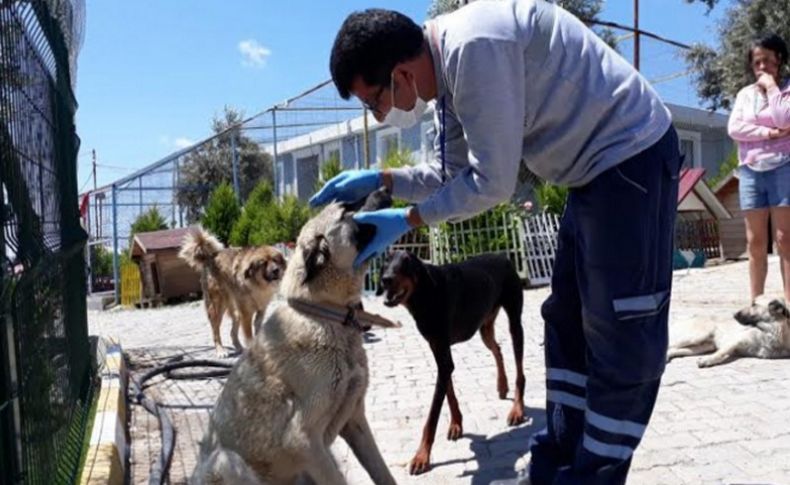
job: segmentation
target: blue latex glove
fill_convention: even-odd
[[[357,224],[370,224],[376,226],[376,234],[372,240],[359,254],[354,263],[354,267],[358,268],[369,258],[384,251],[390,245],[398,240],[401,236],[409,231],[412,228],[407,219],[407,209],[403,208],[390,208],[372,212],[363,212],[354,214],[353,218]]]
[[[372,169],[365,169],[361,170],[351,170],[343,172],[329,180],[309,201],[310,205],[313,207],[321,206],[335,200],[342,202],[355,202],[365,197],[380,187],[381,183],[381,171]]]

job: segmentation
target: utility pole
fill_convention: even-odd
[[[94,148],[92,151],[92,170],[93,184],[94,192],[97,188],[97,182],[96,161],[96,152]]]
[[[640,69],[640,41],[639,18],[639,0],[634,0],[634,66],[638,72]]]
[[[98,195],[96,194],[97,186],[97,163],[96,152],[94,148],[92,151],[92,169],[93,185],[94,193],[92,194],[94,198]],[[95,213],[95,223],[96,225],[95,234],[97,238],[101,236],[100,220],[100,216],[101,208],[97,203]],[[90,204],[90,194],[89,196],[89,206]]]

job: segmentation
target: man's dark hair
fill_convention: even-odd
[[[389,86],[391,73],[396,64],[413,59],[418,56],[423,48],[424,40],[422,28],[405,15],[394,11],[379,9],[369,9],[350,14],[343,23],[334,42],[330,60],[330,70],[333,81],[342,99],[349,99],[351,86],[356,77],[360,76],[365,83],[372,86]]]
[[[755,48],[763,48],[774,52],[779,60],[780,64],[780,68],[786,64],[788,60],[788,48],[784,40],[778,35],[774,33],[768,33],[754,38],[751,42],[749,47],[747,59],[748,67],[748,72],[752,73],[753,52]]]

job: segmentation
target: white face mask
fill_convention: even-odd
[[[414,126],[419,120],[427,109],[427,102],[420,97],[416,86],[416,80],[413,84],[416,97],[415,104],[411,110],[407,111],[396,107],[394,101],[394,77],[391,77],[391,108],[385,117],[383,122],[388,125],[404,129]]]

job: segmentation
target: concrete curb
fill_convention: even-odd
[[[126,459],[129,442],[126,429],[127,417],[126,395],[128,376],[120,345],[116,339],[100,337],[97,343],[96,358],[100,380],[97,409],[94,421],[86,460],[80,484],[98,484],[123,485],[126,471]]]

